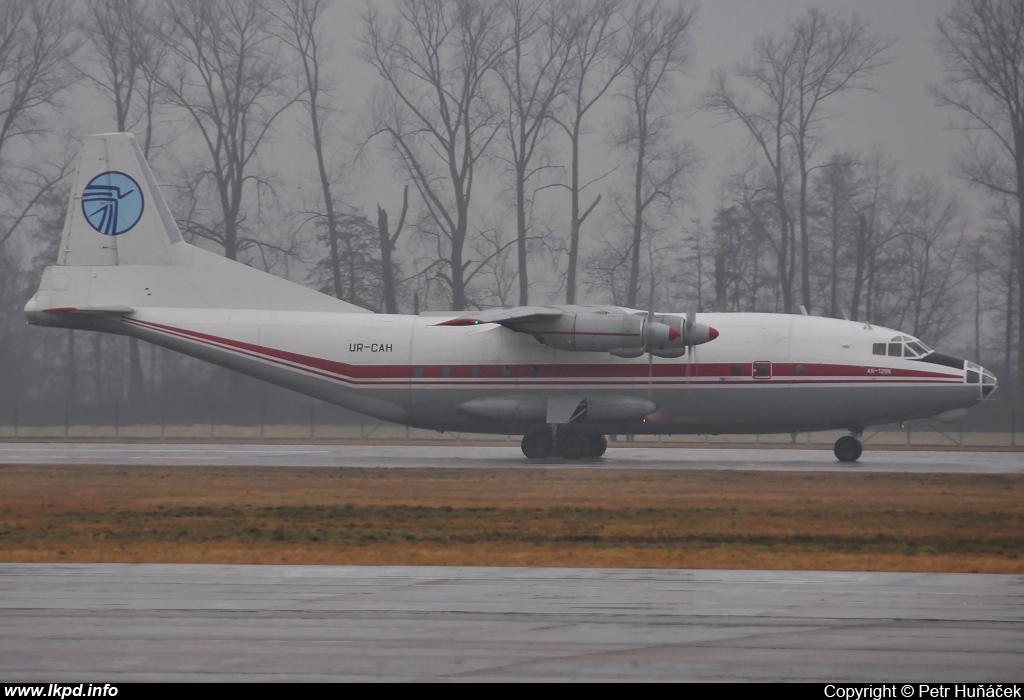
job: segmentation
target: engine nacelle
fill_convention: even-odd
[[[663,323],[648,321],[645,316],[629,314],[591,313],[565,314],[556,319],[524,325],[523,330],[532,334],[542,343],[558,349],[576,351],[636,353],[641,354],[648,348],[666,345],[679,337],[679,331]]]
[[[651,353],[658,357],[665,358],[678,358],[684,356],[687,351],[687,346],[676,348],[654,348]]]

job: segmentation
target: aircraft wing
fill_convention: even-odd
[[[514,328],[515,325],[555,319],[564,316],[566,312],[556,307],[522,306],[524,307],[484,309],[471,315],[452,319],[436,324],[444,326],[462,326],[492,323]]]
[[[644,312],[612,306],[565,305],[561,306],[529,306],[489,309],[440,322],[439,326],[469,326],[490,323],[499,324],[513,331],[530,335],[541,343],[558,349],[574,351],[603,351],[624,357],[636,357],[646,351],[665,357],[677,357],[683,354],[687,346],[708,342],[719,334],[706,325],[686,321],[682,316],[658,316],[651,318]]]

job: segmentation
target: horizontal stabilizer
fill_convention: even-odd
[[[126,306],[105,306],[101,307],[86,307],[82,308],[70,307],[60,307],[44,309],[43,312],[50,314],[83,314],[106,315],[126,315],[134,313],[134,309]]]

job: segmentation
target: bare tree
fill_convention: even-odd
[[[19,159],[12,156],[12,148],[40,139],[46,132],[61,95],[75,80],[71,58],[78,48],[72,6],[68,0],[4,0],[0,5],[0,203],[0,249],[31,215],[34,209],[70,171],[71,160],[67,155],[53,164],[41,158],[37,147],[32,147],[31,158]]]
[[[795,259],[794,225],[789,202],[789,186],[792,174],[792,159],[787,144],[788,135],[787,126],[793,110],[790,78],[796,58],[793,47],[784,45],[773,36],[758,39],[753,55],[748,62],[736,70],[738,76],[760,94],[760,103],[754,103],[730,84],[728,74],[723,71],[718,74],[714,86],[705,97],[704,106],[713,112],[741,122],[770,170],[773,200],[777,213],[777,234],[774,244],[776,254],[777,270],[784,312],[793,312],[793,290]]]
[[[257,177],[257,156],[278,116],[296,100],[298,93],[290,83],[278,41],[271,27],[272,17],[259,0],[241,0],[210,2],[206,0],[184,0],[164,6],[169,28],[163,37],[171,63],[158,81],[173,104],[188,113],[207,152],[207,164],[189,183],[194,196],[211,180],[219,214],[213,222],[202,222],[196,215],[200,207],[194,205],[183,225],[187,233],[221,244],[228,259],[237,259],[240,252],[265,243],[243,233],[242,226],[246,222],[245,197],[250,185],[266,184]]]
[[[899,291],[898,315],[891,322],[894,327],[909,329],[916,336],[935,341],[946,336],[964,309],[959,285],[970,275],[964,260],[964,217],[959,199],[945,192],[933,179],[919,178],[911,183],[905,196],[908,210],[900,225],[901,233],[896,251],[900,284],[889,286],[889,293]]]
[[[67,0],[6,0],[0,7],[0,163],[4,162],[5,147],[15,139],[42,135],[49,109],[54,108],[56,99],[75,79],[69,60],[77,48],[74,36],[74,16]]]
[[[592,3],[572,3],[567,10],[571,19],[562,27],[573,33],[574,40],[569,44],[570,54],[569,74],[566,81],[567,104],[564,113],[552,116],[567,134],[570,146],[570,234],[566,283],[566,304],[576,304],[576,298],[580,227],[597,204],[597,199],[581,215],[580,194],[587,184],[580,182],[580,151],[587,113],[602,99],[629,64],[635,44],[628,31],[622,0],[597,0]]]
[[[714,293],[715,247],[711,230],[699,219],[693,219],[690,228],[684,232],[680,254],[666,256],[664,261],[668,269],[662,279],[665,287],[669,290],[665,300],[668,304],[665,308],[687,309],[693,308],[698,312],[718,310],[708,304],[710,293]]]
[[[297,55],[305,85],[305,92],[300,100],[305,108],[310,120],[310,135],[312,139],[326,222],[325,234],[330,255],[329,259],[332,283],[331,294],[340,299],[346,299],[355,304],[354,286],[349,289],[347,295],[342,282],[342,263],[339,253],[339,224],[332,192],[333,179],[330,173],[325,152],[322,110],[328,109],[324,102],[331,97],[331,84],[321,72],[322,62],[326,53],[320,23],[332,0],[284,0],[278,18],[281,25],[280,33],[284,41]],[[350,275],[350,285],[355,284]]]
[[[335,283],[342,293],[337,297],[353,304],[380,311],[383,307],[382,284],[382,271],[377,228],[366,216],[339,211],[336,221],[337,230],[329,233],[327,220],[321,216],[316,217],[314,222],[318,231],[318,238],[325,241],[331,235],[335,236],[341,260],[340,269],[336,269],[331,258],[319,260],[311,271],[311,279],[317,290],[334,295]],[[335,278],[337,272],[340,278]]]
[[[837,318],[845,309],[848,263],[855,258],[854,252],[863,219],[863,188],[856,154],[835,152],[822,166],[812,184],[808,209],[809,225],[819,246],[813,255],[815,274],[810,275],[817,289],[827,301],[825,305],[825,314]]]
[[[819,128],[826,115],[826,102],[834,96],[850,89],[866,87],[870,74],[887,62],[888,40],[870,33],[866,21],[856,17],[849,21],[827,15],[813,8],[789,26],[783,36],[767,35],[758,38],[749,60],[734,70],[735,75],[758,97],[753,100],[730,85],[728,73],[721,72],[705,100],[705,106],[712,111],[742,123],[773,174],[775,204],[778,210],[778,263],[784,311],[793,312],[797,246],[796,224],[800,229],[802,303],[810,308],[810,244],[807,223],[807,189],[812,157],[819,138]],[[797,179],[797,216],[794,222],[790,190],[792,179]]]
[[[378,205],[377,210],[378,217],[377,222],[378,235],[380,248],[384,308],[387,314],[398,314],[397,293],[397,269],[394,256],[398,240],[403,230],[408,210],[408,184],[403,189],[403,201],[398,223],[393,235],[390,230],[387,211]]]
[[[88,0],[85,18],[88,40],[96,55],[95,70],[85,69],[85,73],[93,83],[109,100],[113,109],[117,131],[127,131],[136,117],[133,113],[133,105],[145,81],[145,64],[150,61],[154,42],[147,29],[154,19],[143,0]]]
[[[616,144],[628,152],[633,162],[633,201],[619,208],[628,219],[631,231],[629,247],[629,279],[625,302],[627,306],[635,306],[639,292],[640,262],[645,229],[652,229],[653,223],[644,220],[650,206],[661,203],[662,220],[669,215],[686,176],[693,170],[698,158],[689,144],[678,141],[672,131],[673,98],[677,90],[673,80],[690,60],[690,32],[694,19],[694,10],[684,3],[670,3],[657,0],[637,10],[631,19],[636,45],[624,74],[625,82],[622,92],[629,110],[615,135]]]
[[[761,277],[759,267],[760,260],[756,250],[760,236],[750,234],[750,217],[736,204],[718,207],[712,225],[714,245],[714,280],[717,311],[753,311],[757,309],[756,298]]]
[[[156,96],[155,81],[161,56],[161,46],[155,40],[150,28],[156,28],[158,19],[144,0],[89,0],[85,17],[88,38],[96,58],[84,71],[91,81],[111,103],[116,131],[128,131],[140,122],[144,123],[142,136],[143,150],[147,156],[153,140],[155,100]],[[138,339],[130,338],[128,392],[131,400],[139,404],[145,396],[145,381]],[[98,335],[94,342],[100,343]]]
[[[512,254],[513,250],[508,241],[508,234],[500,213],[495,213],[493,217],[500,220],[496,224],[483,229],[470,243],[476,258],[487,261],[482,267],[477,277],[478,281],[475,286],[474,305],[482,307],[511,306],[515,304],[518,291],[516,266]]]
[[[502,5],[476,0],[401,0],[394,16],[386,17],[374,6],[364,15],[363,58],[378,71],[386,88],[373,108],[371,134],[387,134],[400,165],[414,183],[425,206],[428,233],[437,237],[437,254],[444,267],[435,272],[449,289],[454,310],[466,309],[468,283],[485,262],[465,259],[476,166],[488,151],[502,124],[487,86],[487,77],[510,48]]]
[[[529,304],[529,287],[527,255],[530,224],[527,220],[533,204],[527,202],[527,181],[544,166],[534,166],[534,160],[539,146],[546,137],[554,103],[562,92],[576,38],[577,21],[565,0],[504,0],[508,11],[512,48],[497,65],[497,73],[503,88],[507,111],[506,130],[510,155],[508,159],[514,171],[517,226],[516,246],[520,305]]]
[[[1017,288],[1019,281],[1017,275],[1018,207],[1015,197],[1004,196],[994,199],[988,215],[990,222],[987,239],[990,257],[987,266],[986,282],[992,281],[988,290],[991,300],[991,306],[1002,326],[1000,348],[1002,358],[1001,371],[1003,376],[1010,377],[1013,366],[1013,353],[1016,331],[1019,315],[1016,310]]]
[[[878,323],[875,304],[879,297],[878,292],[884,284],[881,280],[891,265],[890,249],[902,234],[902,226],[910,203],[909,199],[898,196],[897,166],[882,150],[875,149],[866,155],[858,158],[852,177],[856,179],[858,185],[852,194],[855,199],[853,205],[857,209],[856,226],[848,227],[852,238],[848,246],[852,268],[847,272],[851,285],[849,307],[850,317],[854,320],[863,319]]]
[[[848,90],[868,87],[868,80],[875,71],[889,62],[888,51],[891,41],[871,33],[867,21],[856,16],[850,21],[827,15],[814,7],[792,25],[790,39],[796,49],[793,85],[795,92],[790,128],[796,154],[796,163],[799,173],[799,203],[802,301],[805,308],[811,309],[810,260],[810,239],[808,227],[808,187],[812,156],[820,137],[819,127],[826,117],[826,104],[831,98]]]
[[[780,311],[781,286],[779,272],[775,263],[779,260],[778,241],[768,233],[778,227],[772,174],[756,163],[749,163],[727,181],[723,194],[727,197],[716,213],[712,226],[715,249],[716,297],[726,305],[718,307],[723,311]]]
[[[1016,231],[1017,333],[1016,388],[1018,404],[1024,407],[1024,284],[1019,284],[1024,277],[1024,79],[1024,3],[1006,0],[957,0],[946,16],[938,23],[939,37],[937,46],[943,60],[946,76],[945,83],[935,88],[934,93],[939,104],[954,109],[964,120],[962,127],[967,138],[967,147],[958,168],[966,179],[994,195],[1010,197],[1016,204],[1016,220],[1013,227]]]

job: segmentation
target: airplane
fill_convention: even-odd
[[[661,313],[602,305],[551,305],[399,315],[377,314],[186,243],[132,134],[112,133],[84,137],[56,264],[44,270],[38,290],[24,308],[29,324],[129,335],[379,419],[431,430],[523,435],[522,452],[530,460],[556,455],[569,460],[602,457],[610,434],[697,434],[786,433],[840,429],[850,431],[834,443],[835,457],[853,463],[862,455],[861,434],[868,426],[931,417],[952,422],[997,389],[996,376],[973,362],[934,351],[911,335],[868,323],[801,315],[754,313]]]

